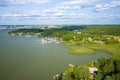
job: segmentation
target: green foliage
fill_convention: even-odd
[[[89,70],[89,67],[92,67],[92,65],[90,66],[90,64],[93,64],[93,63],[88,64],[89,65],[89,67],[88,66],[82,66],[81,64],[80,66],[72,66],[70,67],[65,71],[65,73],[61,75],[60,75],[53,80],[91,80],[90,76],[93,75],[93,79],[92,80],[120,80],[120,71],[119,70],[118,71],[115,70],[119,69],[119,66],[120,66],[120,61],[117,60],[115,60],[113,58],[107,59],[106,58],[102,58],[98,60],[97,62],[94,62],[96,64],[93,66],[96,67],[98,69],[98,72],[96,74],[91,74]],[[61,78],[60,78],[61,77]]]
[[[98,79],[96,80],[99,80],[100,77],[100,80],[119,80],[120,78],[118,75],[120,74],[120,71],[116,69],[120,68],[119,67],[120,63],[120,61],[112,59],[113,58],[108,59],[102,58],[99,60],[100,61],[96,63],[100,65],[98,66],[96,66],[99,70],[97,77]]]
[[[44,31],[41,29],[17,29],[19,30],[15,30],[8,33],[17,33],[21,32],[25,33],[29,33],[33,32],[34,33],[38,33]]]
[[[120,43],[115,43],[117,44],[94,44],[86,45],[87,47],[95,49],[95,50],[107,52],[111,54],[112,54],[112,58],[119,60],[120,60],[120,49],[119,51],[120,47]]]
[[[70,32],[62,36],[63,41],[67,41],[66,42],[74,39],[74,37],[73,39],[74,35],[71,31],[71,34]]]
[[[97,77],[96,75],[96,80],[102,80],[103,76],[101,72],[98,72]]]
[[[96,53],[96,51],[92,49],[85,47],[78,46],[74,46],[73,48],[73,46],[69,49],[69,53],[74,54],[92,54]]]
[[[43,33],[42,31],[42,36],[46,37],[50,36],[61,37],[62,35],[66,35],[66,33],[69,34],[70,31],[78,30],[82,30],[86,28],[84,25],[84,27],[82,26],[64,26],[66,27],[59,28],[55,28],[45,29]],[[68,36],[69,36],[70,35],[68,35]]]
[[[88,68],[85,66],[73,66],[69,67],[65,72],[64,75],[61,76],[61,79],[58,77],[57,76],[54,80],[89,80],[89,73],[90,75]],[[59,76],[60,76],[60,75],[59,74]],[[60,79],[58,79],[58,78],[59,78]]]
[[[111,44],[118,43],[118,41],[114,39],[114,37],[109,36],[112,35],[119,35],[120,33],[120,26],[96,26],[98,27],[92,26],[87,26],[89,27],[85,26],[65,26],[61,28],[48,28],[43,30],[41,29],[22,29],[10,31],[9,34],[15,33],[13,34],[17,35],[22,32],[22,35],[29,35],[27,34],[34,35],[36,33],[40,33],[42,37],[54,37],[58,38],[59,41],[60,39],[60,38],[65,42],[69,42],[71,40],[75,41],[76,43],[74,44],[78,45],[82,43],[85,44],[93,44],[95,40],[99,42],[100,41],[102,41],[106,43],[107,44]],[[91,38],[91,41],[88,39]],[[106,39],[109,38],[111,39]],[[107,36],[104,36],[105,35]]]
[[[120,26],[99,26],[93,27],[89,26],[91,27],[87,27],[87,29],[82,32],[88,33],[94,35],[94,34],[97,35],[111,35],[120,36]]]

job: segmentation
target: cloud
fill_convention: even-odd
[[[89,13],[85,13],[80,11],[79,13],[78,10],[78,9],[82,9],[78,6],[59,6],[57,7],[43,10],[42,12],[39,10],[23,11],[20,10],[19,12],[19,10],[14,12],[14,11],[9,12],[5,12],[2,14],[1,15],[2,18],[5,19],[9,19],[7,18],[12,19],[23,19],[21,18],[26,19],[26,18],[29,19],[33,18],[36,19],[84,19],[89,20],[93,19],[91,20],[96,19],[120,19],[120,15],[118,13],[116,14],[105,14],[93,15]],[[101,9],[103,6],[100,5],[96,5],[98,9]],[[117,6],[113,5],[115,6],[113,7],[118,7],[118,3]],[[110,6],[108,5],[106,4],[106,6]],[[76,10],[78,11],[74,11],[74,9]]]
[[[69,6],[59,6],[58,9],[63,10],[70,10],[72,8]]]
[[[23,12],[19,11],[21,12],[15,12],[5,13],[4,12],[3,17],[30,17],[35,16],[33,17],[38,16],[40,16],[40,11],[36,10],[32,10],[28,12]]]
[[[64,8],[63,10],[63,7],[57,7],[59,8],[54,8],[46,9],[41,12],[46,13],[52,13],[50,14],[57,13],[64,13],[66,10],[67,8],[68,10],[67,6],[65,10]]]
[[[78,6],[73,6],[73,9],[76,10],[80,9],[80,7]]]
[[[32,14],[32,12],[28,13],[15,13],[13,14],[7,13],[1,16],[1,19],[8,19],[15,20],[13,19],[22,20],[20,19],[24,20],[28,19],[26,20],[32,19],[36,20],[39,19],[44,20],[49,19],[47,20],[61,19],[69,19],[70,20],[75,19],[90,20],[94,20],[103,19],[101,20],[106,19],[120,19],[120,14],[105,14],[97,15],[93,15],[82,13],[77,13],[79,14],[75,13],[71,13],[67,14],[61,13],[47,14],[39,13],[37,12],[36,14],[36,10],[34,13],[34,10]]]
[[[14,15],[8,13],[6,14],[4,14],[3,17],[10,17]]]
[[[92,16],[91,16],[87,14],[78,14],[78,17],[90,19],[91,18],[92,20]]]
[[[110,8],[109,4],[104,5],[104,6],[100,4],[98,4],[95,6],[95,10],[98,11],[103,11]]]
[[[113,2],[112,3],[112,7],[120,7],[120,1],[115,1]]]
[[[113,1],[113,2],[105,4],[101,5],[103,4],[98,4],[95,6],[95,10],[98,11],[103,11],[111,9],[120,9],[120,1]]]
[[[78,6],[60,6],[53,8],[45,9],[41,12],[46,13],[52,13],[50,14],[57,13],[63,13],[74,10],[78,10],[82,8]]]
[[[37,4],[41,4],[49,2],[51,0],[0,0],[0,6],[5,6],[3,5],[7,6],[5,5],[11,5],[24,4],[32,3]]]
[[[77,4],[89,4],[89,5],[99,2],[104,1],[102,0],[72,0],[65,2],[61,3],[62,5],[66,5]]]
[[[47,9],[46,9],[41,12],[46,13],[52,13],[61,12],[61,13],[71,9],[71,7],[69,6],[58,6],[58,7]]]
[[[100,16],[98,16],[98,18],[111,19],[120,19],[120,14],[104,14]]]
[[[63,17],[65,15],[62,13],[55,13],[51,16],[56,17]]]
[[[26,18],[32,17],[35,18],[44,18],[42,19],[47,18],[53,18],[51,19],[56,18],[62,19],[63,18],[69,19],[67,18],[71,19],[75,18],[73,19],[78,18],[76,19],[80,18],[84,18],[83,19],[90,17],[86,14],[77,14],[75,13],[65,14],[61,12],[56,12],[52,14],[47,13],[49,14],[45,13],[40,13],[37,11],[32,11],[28,13],[13,13],[9,14],[11,13],[7,13],[3,15],[2,16],[2,17],[7,18],[12,18],[10,19],[14,18],[12,19],[17,18],[17,19]]]
[[[92,16],[91,16],[87,14],[82,13],[80,14],[73,13],[67,14],[57,13],[59,14],[54,15],[56,14],[51,15],[51,17],[48,17],[51,18],[52,17],[53,19],[53,17],[59,19],[93,19]]]
[[[6,13],[8,14],[4,14],[3,17],[25,17],[29,15],[26,14],[19,14],[21,13],[17,14],[13,13],[15,14]]]
[[[74,14],[70,14],[66,17],[73,19],[93,19],[91,15],[86,14],[82,13],[78,14],[72,13]]]
[[[46,9],[41,12],[45,13],[50,13],[51,11],[51,9]]]

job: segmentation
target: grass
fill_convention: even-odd
[[[106,52],[112,54],[111,58],[112,57],[114,59],[120,60],[120,43],[115,43],[117,44],[87,44],[83,46],[87,46],[86,47],[78,46],[71,46],[71,48],[69,48],[69,53],[72,54],[93,54],[97,52],[95,51],[101,51]]]
[[[97,52],[93,49],[84,47],[78,46],[73,46],[69,49],[69,53],[72,54],[92,54]]]
[[[78,44],[76,41],[71,40],[67,42],[66,41],[66,46],[74,46]]]
[[[117,44],[99,44],[87,45],[87,47],[97,50],[107,52],[113,55],[111,57],[115,59],[120,60],[120,43],[115,43]]]

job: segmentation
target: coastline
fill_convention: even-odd
[[[67,38],[68,41],[62,40],[61,42],[65,44],[65,46],[69,46],[69,51],[68,49],[69,54],[75,55],[79,55],[83,54],[81,55],[90,54],[94,54],[98,51],[107,52],[105,53],[111,54],[111,57],[107,59],[113,60],[113,62],[117,60],[120,61],[119,59],[120,57],[119,53],[120,55],[119,47],[120,43],[118,42],[117,41],[117,40],[119,37],[117,39],[115,38],[114,40],[114,36],[109,35],[111,36],[106,35],[108,36],[101,36],[96,38],[100,38],[101,38],[100,40],[96,40],[91,37],[90,38],[87,34],[87,37],[82,35],[83,36],[83,40],[79,41],[76,41],[76,35],[75,37],[72,33],[70,34],[69,33],[68,31],[67,37],[64,38]],[[66,76],[66,77],[70,79],[67,80],[72,80],[72,77],[74,80],[74,77],[70,75],[72,75],[76,76],[78,74],[74,74],[74,72],[73,67],[69,66],[71,67],[69,68],[65,71],[67,75],[63,74],[65,73],[58,75],[54,76],[53,79],[56,80],[62,80],[62,78]],[[60,42],[60,38],[58,37],[52,37],[46,36],[48,37],[42,37],[44,36],[40,35],[41,39],[40,42],[44,44],[47,43],[53,43],[58,42],[58,43]],[[85,65],[86,66],[79,66],[75,68],[82,67],[82,69],[81,70],[86,70],[88,71],[87,72],[91,72],[87,70],[90,69]],[[103,40],[106,39],[106,43],[104,40],[103,42],[102,39],[103,37]],[[101,66],[102,64],[98,61],[97,63],[99,64],[99,62]],[[98,69],[100,67],[94,66],[98,68],[97,69],[99,70],[101,69]],[[93,66],[90,66],[88,67],[93,68]],[[68,37],[69,36],[70,37],[70,41]],[[114,71],[115,75],[117,74]],[[77,35],[79,35],[78,32]],[[78,70],[76,71],[80,71],[80,70]],[[100,74],[102,73],[100,72],[99,72]],[[72,36],[70,36],[68,35],[71,35]],[[70,73],[69,71],[70,68]],[[91,35],[93,36],[95,35]],[[90,64],[92,64],[91,62]],[[115,66],[114,64],[113,66]],[[72,68],[72,72],[71,70]],[[84,73],[86,74],[88,73]],[[89,76],[88,79],[89,80]],[[80,34],[81,36],[81,33]],[[21,37],[21,34],[20,35]],[[96,37],[96,34],[95,36]],[[70,77],[67,77],[68,76]]]

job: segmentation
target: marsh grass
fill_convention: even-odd
[[[100,44],[102,45],[99,44],[87,45],[87,47],[94,49],[98,51],[102,51],[107,52],[113,55],[111,56],[112,58],[120,60],[120,43],[116,43],[118,44]]]
[[[93,54],[97,52],[93,49],[85,47],[79,46],[73,46],[69,49],[69,53],[72,54]]]

